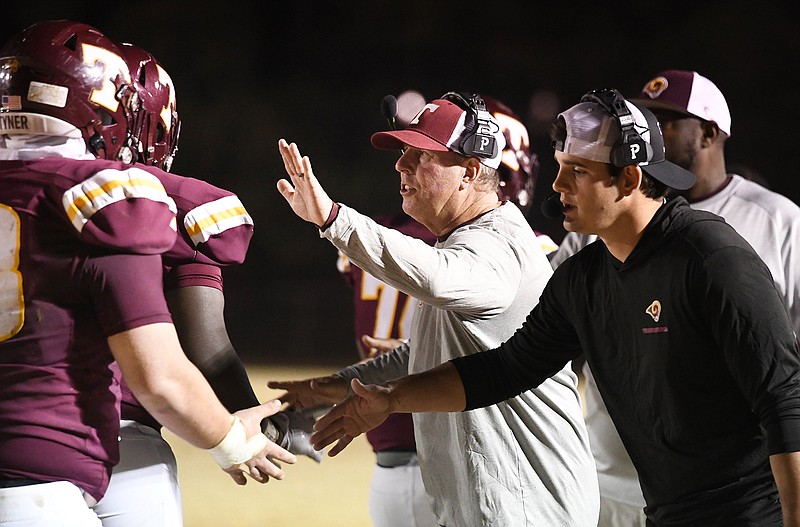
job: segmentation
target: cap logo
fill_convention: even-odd
[[[656,99],[668,88],[669,84],[668,80],[664,76],[660,76],[653,79],[647,83],[644,87],[642,91],[646,93],[651,99]]]
[[[633,159],[637,159],[637,155],[640,150],[640,145],[638,144],[630,144],[631,158]]]
[[[421,117],[424,112],[428,110],[433,114],[439,107],[439,105],[431,103],[427,103],[417,114],[412,120],[409,125],[418,124]]]
[[[650,315],[654,322],[658,322],[660,317],[661,311],[661,305],[659,301],[655,299],[648,307],[645,312]]]

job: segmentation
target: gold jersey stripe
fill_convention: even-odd
[[[192,241],[196,245],[206,242],[209,238],[230,229],[244,225],[253,225],[253,221],[237,196],[228,196],[217,200],[203,204],[188,212],[184,220],[184,226]]]
[[[120,201],[133,198],[148,199],[166,204],[173,213],[177,213],[177,208],[173,199],[168,196],[161,182],[154,175],[134,167],[125,170],[103,169],[93,176],[66,191],[62,197],[62,203],[69,218],[77,230],[81,232],[84,226],[91,218],[95,214],[107,206]]]

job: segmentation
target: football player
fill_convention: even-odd
[[[230,340],[225,326],[223,284],[221,267],[244,262],[253,229],[253,221],[236,195],[200,180],[168,174],[177,151],[180,128],[174,85],[166,71],[150,53],[126,42],[119,47],[131,73],[130,79],[118,78],[117,97],[123,107],[128,133],[120,154],[129,161],[157,167],[164,171],[153,171],[177,206],[177,240],[171,249],[163,254],[166,298],[183,348],[187,356],[201,371],[227,409],[233,411],[259,404],[244,367]],[[181,503],[175,459],[169,446],[158,432],[161,426],[136,399],[123,380],[121,414],[120,463],[115,467],[106,497],[95,508],[105,527],[181,525]],[[307,443],[313,421],[298,412],[281,412],[263,422],[268,437],[293,453],[307,455],[318,462],[322,456]]]
[[[101,525],[90,506],[102,498],[118,456],[119,414],[119,387],[109,365],[115,358],[133,392],[159,421],[195,446],[206,448],[237,483],[245,484],[244,472],[261,482],[284,474],[270,459],[293,463],[294,456],[268,440],[260,431],[260,421],[278,409],[272,403],[230,414],[197,369],[183,355],[164,297],[161,254],[174,246],[176,205],[150,167],[115,162],[127,135],[125,116],[116,97],[115,78],[131,76],[118,47],[94,27],[68,21],[50,21],[33,25],[17,35],[0,50],[0,235],[4,238],[0,260],[0,459],[0,492],[3,502],[0,520],[21,519],[30,525]]]

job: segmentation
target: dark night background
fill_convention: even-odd
[[[728,161],[745,164],[764,175],[773,189],[800,203],[800,187],[797,183],[798,66],[800,57],[800,9],[796,1],[552,2],[465,2],[403,1],[173,2],[161,1],[110,2],[78,1],[7,2],[0,31],[3,42],[19,29],[39,20],[66,18],[92,24],[114,40],[132,42],[152,52],[174,79],[183,129],[173,172],[207,180],[239,194],[257,224],[246,264],[226,270],[227,323],[234,343],[246,361],[268,363],[313,362],[341,366],[357,359],[353,343],[351,294],[335,270],[336,250],[318,237],[316,229],[293,215],[274,185],[284,172],[276,144],[280,136],[299,144],[330,196],[370,215],[400,208],[393,154],[375,150],[369,144],[370,133],[386,127],[378,107],[383,96],[417,88],[430,100],[451,89],[472,90],[496,96],[525,118],[542,165],[531,224],[559,240],[564,232],[538,214],[538,201],[548,194],[555,171],[545,129],[551,115],[532,103],[535,94],[559,94],[554,110],[569,108],[590,88],[615,87],[632,96],[660,69],[694,69],[714,81],[725,94],[733,116],[732,136],[727,145]]]

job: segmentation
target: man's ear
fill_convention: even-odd
[[[622,193],[626,196],[630,195],[640,187],[643,177],[643,173],[640,167],[634,164],[635,165],[629,165],[623,168],[620,172],[618,185]]]
[[[701,121],[700,125],[702,132],[702,143],[705,148],[715,143],[721,135],[721,131],[716,123],[712,121]]]
[[[480,162],[476,157],[467,158],[465,165],[464,163],[465,172],[462,178],[464,182],[474,182],[477,178],[480,172],[481,166]]]

